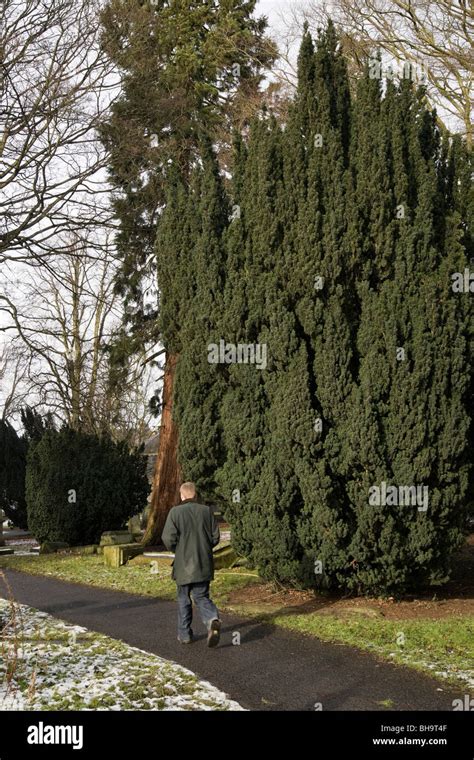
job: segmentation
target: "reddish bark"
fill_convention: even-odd
[[[178,356],[166,354],[163,383],[162,415],[159,444],[155,468],[149,518],[147,528],[143,540],[144,545],[157,545],[161,543],[161,535],[168,513],[173,506],[179,503],[180,470],[177,459],[178,431],[172,416],[174,381]]]

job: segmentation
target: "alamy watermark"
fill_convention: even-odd
[[[262,343],[248,344],[240,344],[226,343],[222,338],[218,344],[212,343],[208,345],[208,363],[213,364],[223,363],[226,364],[236,363],[241,364],[255,364],[258,369],[266,369],[267,363],[267,345]]]
[[[428,507],[429,497],[429,491],[428,486],[421,485],[403,486],[387,485],[386,481],[382,481],[380,485],[374,485],[369,488],[369,505],[374,506],[396,505],[405,506],[417,506],[419,512],[426,512]]]
[[[371,58],[369,62],[369,78],[374,79],[386,79],[390,80],[397,79],[399,80],[406,79],[416,82],[426,83],[428,77],[428,69],[425,63],[418,61],[414,62],[406,61],[396,61],[385,64],[377,58]]]
[[[473,698],[466,694],[463,699],[459,698],[453,700],[452,703],[453,711],[474,711],[474,698]]]
[[[37,724],[28,726],[27,742],[31,745],[72,745],[72,750],[81,750],[84,745],[84,731],[82,725],[48,725],[41,721]]]
[[[470,272],[469,268],[465,268],[464,272],[460,273],[458,272],[451,274],[452,284],[452,289],[454,293],[467,293],[471,292],[474,293],[474,272]]]

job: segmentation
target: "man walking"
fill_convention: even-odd
[[[178,640],[184,644],[193,642],[192,621],[192,607],[191,596],[208,631],[207,643],[209,647],[216,647],[219,641],[221,624],[216,607],[209,596],[210,581],[214,579],[214,569],[212,548],[218,544],[220,539],[220,532],[211,507],[196,502],[196,489],[193,482],[185,482],[180,487],[181,504],[172,508],[168,515],[162,535],[162,540],[168,550],[175,552],[172,575],[177,584],[178,616]]]

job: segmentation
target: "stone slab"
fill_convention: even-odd
[[[102,534],[100,541],[100,546],[121,545],[133,543],[133,538],[132,534],[128,531],[107,531]]]
[[[118,568],[126,564],[131,558],[143,553],[143,546],[135,543],[128,543],[130,544],[116,545],[108,545],[103,547],[104,562],[106,566],[113,568]]]

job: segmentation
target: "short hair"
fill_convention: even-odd
[[[194,498],[196,495],[196,487],[194,483],[190,481],[183,483],[180,487],[180,495],[183,500],[187,498]]]

